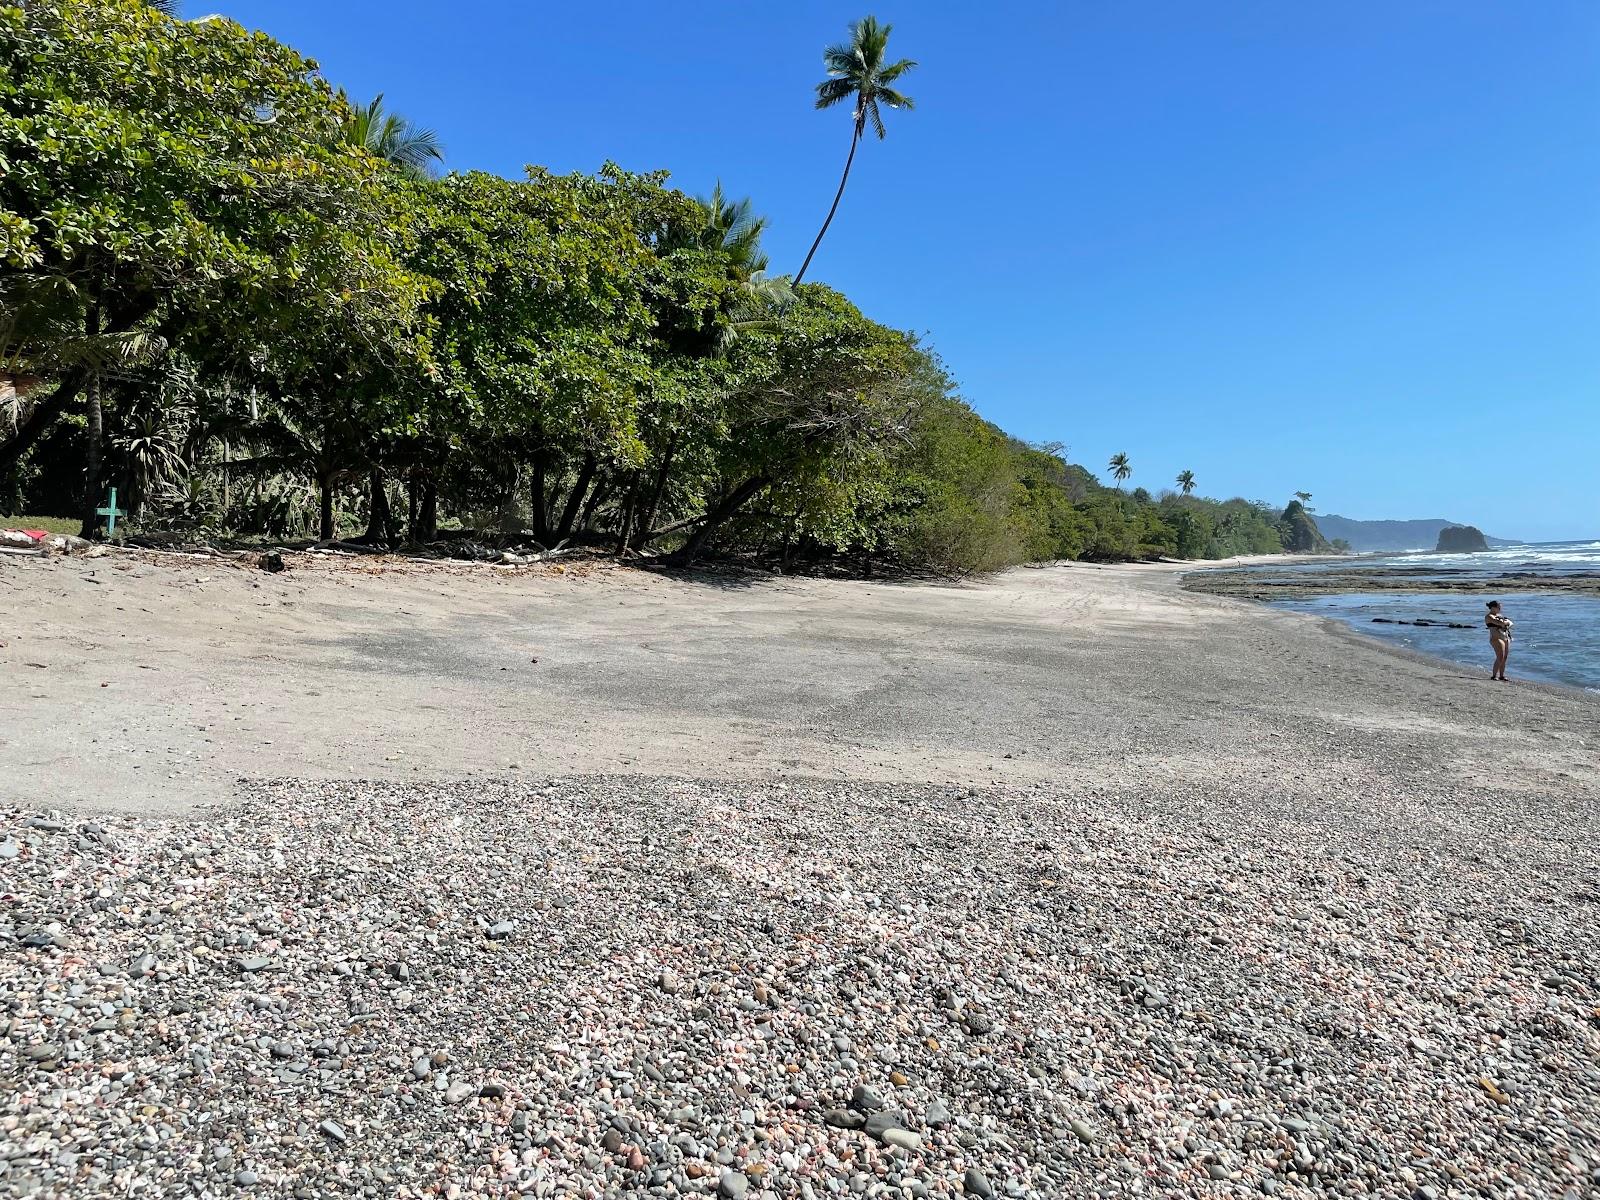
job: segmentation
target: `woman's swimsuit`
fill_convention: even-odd
[[[1510,640],[1512,623],[1509,619],[1490,614],[1486,618],[1486,624],[1489,629],[1489,635],[1492,643]]]

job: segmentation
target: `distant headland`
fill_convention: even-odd
[[[1336,515],[1318,514],[1316,520],[1323,535],[1330,540],[1343,540],[1355,553],[1365,553],[1410,550],[1426,550],[1437,546],[1441,532],[1448,528],[1463,526],[1462,522],[1440,519],[1398,520],[1357,520]],[[1484,534],[1485,548],[1517,544],[1517,540],[1491,536]]]

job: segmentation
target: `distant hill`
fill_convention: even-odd
[[[1437,519],[1364,521],[1328,514],[1318,514],[1315,519],[1323,535],[1329,539],[1344,539],[1354,552],[1370,552],[1412,550],[1432,550],[1438,543],[1440,532],[1445,528],[1462,526],[1466,523]],[[1490,547],[1516,544],[1515,540],[1484,535],[1486,542]]]

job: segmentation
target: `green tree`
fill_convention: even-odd
[[[893,87],[904,74],[918,65],[908,58],[886,63],[887,42],[893,26],[882,25],[870,14],[850,27],[850,41],[828,47],[823,56],[830,77],[816,86],[816,109],[825,109],[848,100],[853,102],[852,133],[849,152],[839,187],[821,228],[793,282],[800,284],[837,210],[844,191],[859,142],[869,122],[880,141],[886,136],[880,105],[909,110],[915,107],[913,100]]]
[[[838,293],[815,283],[798,289],[795,306],[774,329],[739,339],[733,357],[734,381],[722,404],[701,512],[674,560],[682,565],[694,561],[719,531],[757,497],[771,489],[782,496],[784,505],[814,526],[836,525],[856,510],[860,493],[887,470],[886,448],[905,435],[911,398],[905,385],[915,362],[914,343],[905,335],[872,322]]]
[[[1176,482],[1184,496],[1192,495],[1197,485],[1193,471],[1185,469],[1176,478]]]
[[[630,473],[641,464],[640,405],[673,383],[657,374],[661,342],[681,337],[684,353],[707,352],[716,343],[715,299],[696,290],[695,280],[667,274],[649,239],[662,228],[698,219],[692,200],[662,188],[659,178],[611,171],[600,178],[556,176],[535,169],[520,183],[477,172],[425,184],[419,193],[422,215],[414,268],[444,284],[426,306],[431,354],[428,371],[416,381],[405,433],[414,440],[419,479],[426,488],[437,484],[444,459],[460,450],[500,481],[502,506],[508,508],[516,490],[525,492],[538,536],[575,522],[591,481],[602,466]]]
[[[2,358],[48,380],[0,441],[0,469],[13,465],[81,397],[87,398],[85,509],[99,495],[102,368],[112,347],[176,339],[217,305],[260,320],[281,300],[343,310],[349,326],[378,338],[403,321],[410,288],[384,245],[376,166],[339,135],[347,111],[308,60],[266,36],[222,19],[186,24],[136,0],[41,0],[26,7],[0,7],[0,260],[0,329],[10,330]]]

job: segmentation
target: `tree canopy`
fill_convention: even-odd
[[[1193,473],[1178,476],[1179,493],[1122,492],[1129,456],[1113,457],[1108,488],[1055,445],[1025,445],[977,415],[924,341],[876,322],[834,289],[770,275],[754,202],[718,188],[701,200],[672,188],[665,174],[635,175],[606,164],[594,175],[439,173],[439,139],[374,101],[358,109],[299,52],[220,17],[189,24],[138,0],[46,0],[0,11],[0,511],[83,512],[88,526],[105,484],[125,489],[135,534],[199,528],[244,537],[358,537],[386,545],[530,539],[685,562],[710,553],[739,554],[791,569],[809,564],[965,573],[1038,560],[1266,552],[1304,543],[1309,515],[1193,496]],[[910,107],[894,83],[913,63],[886,61],[887,27],[863,21],[831,56],[819,103],[855,98],[854,135],[878,126],[877,104]]]

